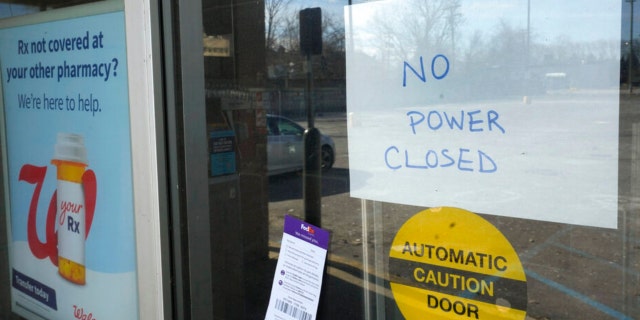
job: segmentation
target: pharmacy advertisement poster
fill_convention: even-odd
[[[328,231],[300,220],[294,217],[286,215],[282,243],[273,281],[269,304],[265,318],[267,320],[278,320],[299,319],[312,320],[317,318],[317,312],[322,286],[326,257],[330,236]]]
[[[5,26],[0,30],[0,58],[4,128],[3,136],[6,143],[8,191],[10,207],[7,211],[12,301],[13,311],[29,319],[137,319],[137,290],[128,91],[124,20],[124,13],[119,11],[43,22],[27,25]]]
[[[372,200],[429,207],[442,205],[465,208],[473,212],[577,225],[618,228],[618,144],[621,3],[614,1],[561,2],[548,0],[503,2],[499,5],[489,0],[448,1],[385,0],[345,6],[345,13],[350,191],[352,196]]]

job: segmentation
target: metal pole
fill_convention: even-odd
[[[305,96],[308,124],[308,128],[304,134],[304,151],[305,153],[303,175],[303,183],[305,215],[305,221],[319,227],[321,226],[321,159],[321,144],[320,133],[314,124],[314,109],[312,105],[312,74],[311,55],[307,53],[307,74]]]
[[[633,28],[634,20],[633,22],[634,10],[634,4],[635,0],[627,0],[627,2],[630,2],[630,37],[629,46],[628,69],[628,90],[629,94],[632,94],[633,88],[632,78],[633,68]]]
[[[305,99],[306,111],[307,113],[308,127],[311,128],[315,127],[315,118],[314,111],[312,105],[312,95],[311,97],[313,87],[312,80],[313,82],[311,55],[307,53],[306,58],[306,78]]]
[[[531,11],[530,0],[527,0],[527,25],[526,44],[525,42],[526,47],[524,73],[524,86],[523,90],[524,94],[524,99],[525,103],[529,103],[530,99],[529,94],[529,88],[530,66],[530,37],[531,33],[530,28],[531,30],[530,23],[530,13]]]
[[[528,0],[527,5],[527,36],[526,41],[527,67],[529,63],[530,49],[530,0]]]

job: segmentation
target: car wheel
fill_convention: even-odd
[[[321,153],[321,166],[323,170],[327,170],[331,168],[333,166],[334,162],[334,153],[331,147],[324,145],[326,146],[322,146]]]

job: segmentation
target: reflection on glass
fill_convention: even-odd
[[[0,4],[0,18],[7,18],[19,16],[34,13],[40,11],[38,7],[34,6],[15,4]]]
[[[224,258],[214,262],[219,295],[214,305],[216,317],[231,318],[243,309],[247,318],[263,318],[279,249],[285,214],[304,218],[303,187],[299,172],[271,175],[267,168],[269,152],[269,114],[288,117],[301,127],[307,127],[304,94],[307,69],[305,57],[300,54],[298,12],[307,7],[321,7],[323,20],[323,54],[311,58],[316,126],[335,141],[335,161],[332,169],[323,173],[322,227],[332,231],[319,319],[403,318],[389,289],[388,257],[392,239],[408,218],[430,206],[453,205],[480,212],[510,240],[523,263],[529,282],[527,308],[533,317],[572,318],[586,304],[591,312],[621,318],[634,312],[632,291],[639,287],[633,273],[638,262],[625,256],[637,235],[624,228],[638,217],[618,213],[618,201],[630,201],[629,181],[619,182],[618,171],[627,176],[632,160],[619,160],[618,145],[630,145],[631,136],[619,137],[619,132],[630,132],[633,100],[619,99],[620,58],[624,55],[620,40],[620,3],[594,1],[567,4],[550,1],[357,1],[350,7],[331,1],[268,0],[256,2],[206,0],[203,4],[207,114],[211,130],[233,130],[237,145],[237,174],[211,179],[214,247]],[[569,307],[553,304],[570,298],[573,302]],[[288,154],[301,147],[292,145],[282,150]]]
[[[45,1],[33,1],[19,0],[17,1],[8,1],[8,3],[0,3],[0,19],[21,16],[35,13],[43,11],[55,10],[56,9],[74,6],[86,3],[97,2],[102,0],[89,0]]]
[[[353,126],[349,131],[351,183],[365,186],[351,192],[357,197],[424,206],[434,206],[444,202],[479,212],[557,222],[612,228],[617,227],[618,147],[618,89],[620,58],[620,4],[598,2],[578,5],[537,1],[529,7],[525,2],[495,6],[479,1],[383,1],[356,5],[346,8],[348,112],[355,122],[367,125]]]

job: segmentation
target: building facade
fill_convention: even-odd
[[[0,319],[636,319],[640,313],[640,123],[638,14],[634,14],[634,1],[583,2],[454,0],[308,1],[285,0],[39,1],[0,1],[1,134]]]

